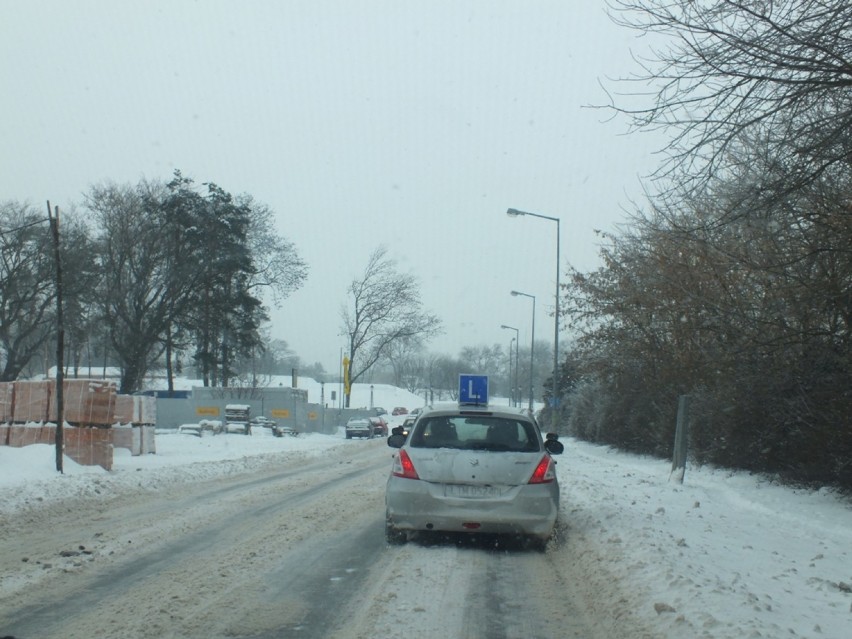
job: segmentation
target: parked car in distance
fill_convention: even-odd
[[[553,456],[564,450],[555,433],[543,438],[536,420],[519,408],[451,405],[427,409],[418,417],[408,437],[396,432],[388,438],[388,445],[398,449],[386,487],[386,536],[389,543],[404,543],[411,532],[426,531],[520,535],[542,549],[553,532],[559,508],[559,489]]]
[[[358,437],[369,438],[373,436],[373,426],[369,418],[359,418],[353,417],[348,420],[345,429],[345,435],[347,439]]]
[[[272,428],[272,432],[274,436],[279,437],[290,436],[297,437],[299,434],[299,432],[290,426],[276,424]]]
[[[402,423],[398,428],[401,428],[401,433],[407,436],[411,430],[417,418],[416,416],[409,415],[405,417]]]
[[[374,407],[372,410],[376,416],[380,416],[385,415],[387,414],[387,410],[382,407]]]
[[[392,411],[392,415],[395,416],[406,415],[409,413],[408,412],[407,408],[403,407],[395,407]]]
[[[373,428],[373,436],[377,436],[384,437],[388,436],[388,423],[382,416],[378,416],[369,418]]]

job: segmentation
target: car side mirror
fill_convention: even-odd
[[[558,455],[564,453],[564,445],[558,441],[558,435],[555,433],[547,433],[546,438],[544,444],[545,449],[552,455]]]
[[[404,434],[399,433],[395,433],[388,437],[387,443],[389,447],[397,448],[401,448],[405,442],[406,438]]]

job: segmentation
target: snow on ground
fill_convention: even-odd
[[[619,583],[620,594],[631,593],[628,607],[657,624],[661,637],[751,638],[806,637],[844,639],[852,634],[852,503],[830,490],[816,491],[783,487],[759,476],[710,468],[687,468],[684,484],[669,483],[670,462],[624,454],[605,447],[567,440],[565,455],[558,461],[559,477],[563,487],[562,510],[567,513],[568,534],[585,538],[595,557],[578,557],[578,561],[596,561],[592,569]],[[606,579],[602,579],[602,597],[606,599]]]
[[[657,629],[659,637],[753,638],[802,637],[846,639],[852,627],[852,505],[831,490],[814,491],[780,486],[763,477],[717,469],[688,467],[683,485],[669,481],[669,461],[639,457],[569,439],[557,467],[563,491],[561,520],[568,540],[548,550],[555,553],[579,552],[573,558],[594,580],[604,609],[610,596],[610,611],[629,609]],[[0,516],[7,517],[50,500],[113,495],[125,488],[155,490],[158,485],[246,471],[276,454],[283,464],[294,457],[319,456],[330,447],[360,444],[338,435],[303,434],[297,437],[274,438],[267,429],[256,428],[253,437],[238,435],[198,436],[172,433],[156,435],[157,454],[135,457],[116,449],[114,471],[79,466],[65,457],[63,476],[55,472],[54,447],[39,445],[18,449],[0,447]]]
[[[156,454],[132,456],[127,449],[114,448],[113,471],[108,471],[96,466],[82,466],[67,457],[63,457],[63,474],[56,473],[55,448],[51,445],[33,445],[22,448],[0,447],[0,489],[4,497],[0,501],[0,516],[43,502],[71,497],[115,493],[125,488],[154,490],[157,486],[180,481],[189,482],[250,471],[263,465],[273,456],[282,464],[294,458],[318,457],[331,447],[349,444],[342,430],[335,436],[303,432],[297,436],[274,437],[269,428],[253,427],[251,436],[239,434],[215,435],[208,432],[201,437],[190,433],[178,434],[175,430],[156,431]]]

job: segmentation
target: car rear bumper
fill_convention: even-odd
[[[546,539],[550,537],[558,515],[559,489],[556,483],[507,487],[497,497],[448,497],[446,485],[391,476],[388,482],[386,497],[388,523],[395,529],[413,531],[429,530],[449,532],[471,532],[506,534],[522,534]]]

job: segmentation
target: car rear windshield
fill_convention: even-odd
[[[540,444],[534,425],[524,420],[504,417],[459,415],[461,416],[438,416],[421,418],[411,438],[410,446],[416,448],[448,448],[474,450],[531,452],[539,450]]]

